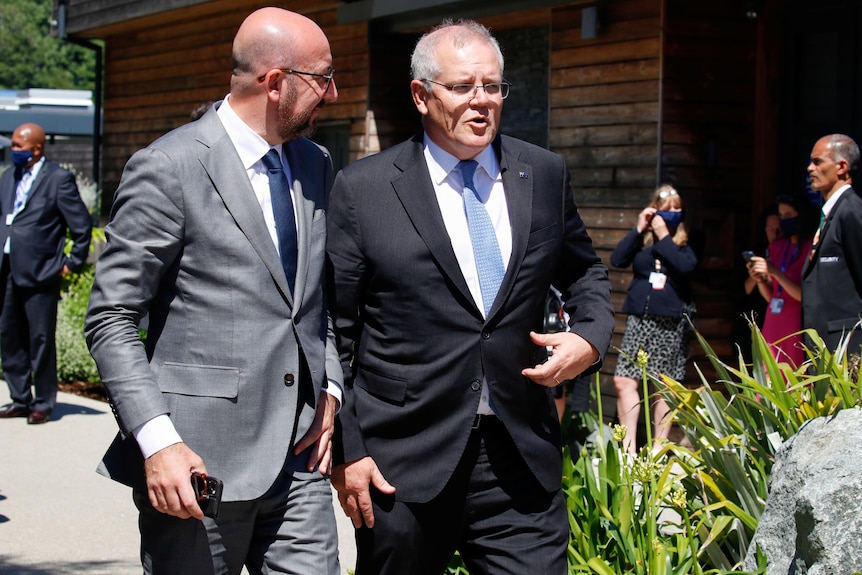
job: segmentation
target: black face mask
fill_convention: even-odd
[[[780,219],[779,223],[782,233],[784,237],[788,238],[796,234],[798,230],[799,224],[799,217],[793,217],[791,218]]]

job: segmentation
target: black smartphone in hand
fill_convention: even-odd
[[[191,483],[199,505],[205,516],[216,518],[219,512],[223,488],[223,482],[217,478],[194,471],[191,475]]]
[[[748,263],[750,262],[752,258],[756,256],[755,252],[748,250],[741,252],[741,254],[745,262]]]

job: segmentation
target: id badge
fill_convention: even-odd
[[[651,272],[649,278],[649,282],[652,286],[652,290],[663,290],[665,287],[667,276],[660,272]]]
[[[772,298],[770,302],[770,310],[772,314],[780,314],[783,308],[784,304],[784,298]]]

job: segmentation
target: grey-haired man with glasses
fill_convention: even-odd
[[[425,129],[407,142],[346,167],[335,179],[328,215],[327,252],[333,280],[329,292],[345,379],[345,400],[335,438],[333,479],[343,508],[357,528],[357,575],[441,574],[457,549],[472,574],[565,574],[568,521],[560,486],[562,474],[560,432],[552,388],[580,374],[598,369],[610,340],[614,320],[607,271],[597,256],[573,200],[565,160],[557,154],[498,133],[504,99],[509,95],[501,49],[486,28],[474,22],[445,23],[422,37],[413,52],[411,92]],[[545,300],[551,283],[561,290],[570,319],[567,332],[542,334]]]

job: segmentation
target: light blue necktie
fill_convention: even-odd
[[[485,316],[487,317],[495,299],[505,273],[505,269],[501,253],[493,225],[485,207],[478,196],[473,179],[474,174],[478,164],[475,160],[460,161],[458,165],[462,175],[464,187],[463,191],[464,207],[470,233],[484,307]]]
[[[297,234],[294,210],[290,192],[290,187],[280,158],[277,150],[271,149],[261,160],[267,169],[270,189],[270,194],[278,239],[281,262],[292,293],[294,289],[297,267]]]

